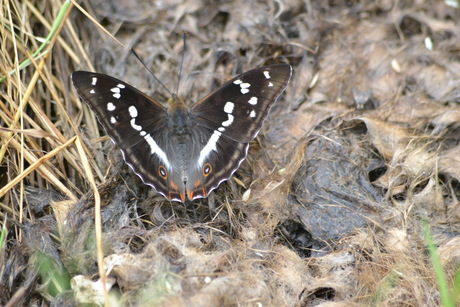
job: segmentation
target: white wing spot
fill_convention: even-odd
[[[91,94],[95,94],[95,90],[93,89],[91,89],[90,92]]]
[[[119,87],[115,87],[110,90],[114,93],[113,96],[114,98],[119,99],[120,99],[121,95],[120,94],[120,89]]]
[[[233,82],[235,85],[238,85],[242,83],[242,80],[240,79],[238,79]]]
[[[129,113],[132,119],[133,118],[134,118],[138,116],[138,111],[135,106],[130,106],[128,109]]]
[[[257,105],[258,101],[258,98],[254,96],[250,98],[248,102],[249,104],[253,105]]]
[[[118,88],[123,89],[125,88],[125,85],[120,83],[120,84],[117,85]]]
[[[220,127],[219,126],[218,131],[223,132],[225,131],[225,128],[224,127]]]
[[[97,78],[95,77],[92,78],[92,83],[90,83],[94,86],[95,86],[97,82]]]
[[[117,122],[116,118],[112,116],[110,119],[111,124],[115,124]]]
[[[254,118],[256,116],[256,112],[253,110],[252,110],[249,115],[250,117]]]
[[[233,115],[229,114],[228,115],[228,119],[226,121],[222,122],[222,126],[224,127],[228,127],[229,126],[233,123],[234,117]]]
[[[206,158],[210,153],[213,150],[217,152],[216,144],[220,137],[222,133],[216,130],[215,130],[210,138],[208,142],[202,150],[201,150],[197,164],[200,169],[203,164],[203,163]]]
[[[273,83],[271,82],[269,82],[268,87],[273,87]]]
[[[130,122],[131,125],[135,130],[139,131],[143,130],[141,129],[143,128],[135,123],[135,118],[132,118]]]
[[[164,163],[167,169],[170,170],[170,164],[165,153],[161,149],[155,141],[149,134],[145,134],[144,138],[150,146],[152,155],[153,154],[156,154]],[[142,131],[140,134],[142,135]]]
[[[226,103],[224,107],[224,112],[230,114],[233,112],[234,107],[234,103],[233,103],[229,101],[227,102]]]
[[[250,85],[249,83],[241,83],[240,86],[242,95],[243,94],[245,94],[249,92],[249,89],[247,89],[251,86]]]
[[[110,111],[114,111],[116,109],[115,105],[111,102],[107,103],[107,110]]]
[[[146,134],[146,132],[145,131],[141,131],[140,134],[143,138]]]
[[[270,79],[271,78],[269,72],[270,71],[264,71],[263,73],[266,79]]]

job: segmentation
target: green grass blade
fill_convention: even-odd
[[[41,43],[39,47],[31,56],[35,59],[39,59],[44,54],[40,54],[55,34],[58,29],[60,25],[64,20],[64,17],[71,5],[70,1],[65,1],[58,14],[55,20],[49,33],[42,43]],[[19,70],[21,70],[28,66],[32,62],[28,58],[24,60],[19,64]],[[9,76],[13,75],[16,71],[16,69],[12,69],[8,74]],[[7,76],[2,76],[0,79],[0,83],[4,81]]]
[[[437,282],[441,300],[441,305],[445,307],[455,307],[455,302],[451,296],[450,297],[448,282],[444,271],[438,254],[429,229],[428,222],[424,221],[422,226],[424,231],[425,239],[430,256]]]

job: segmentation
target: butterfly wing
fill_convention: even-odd
[[[211,191],[218,187],[223,181],[228,180],[240,165],[245,158],[247,154],[249,143],[241,143],[226,137],[222,134],[214,132],[206,128],[196,126],[192,132],[194,143],[199,145],[198,150],[191,151],[191,163],[188,169],[188,179],[186,183],[187,197],[191,200],[207,197]],[[204,157],[203,153],[207,153]]]
[[[165,108],[157,102],[130,85],[107,75],[82,71],[72,73],[72,82],[82,100],[86,102],[96,114],[98,119],[116,145],[121,149],[126,162],[141,179],[169,199],[179,201],[184,201],[185,191],[185,186],[179,175],[173,171],[175,162],[170,160],[166,155],[164,150],[169,139],[168,120],[168,115]]]
[[[222,126],[225,128],[225,136],[239,142],[249,142],[256,137],[270,109],[287,85],[291,77],[292,69],[290,65],[286,64],[273,65],[273,66],[258,68],[244,73],[234,78],[223,85],[215,91],[204,98],[192,107],[193,114],[197,117],[199,125],[207,128],[213,131]]]
[[[197,125],[194,131],[195,138],[200,140],[201,150],[194,153],[186,187],[189,199],[205,197],[222,182],[230,178],[247,155],[248,143],[257,136],[270,109],[289,82],[292,71],[291,65],[280,64],[267,67],[258,68],[244,73],[231,80],[193,106],[191,112]],[[207,138],[200,139],[200,135],[207,134]]]

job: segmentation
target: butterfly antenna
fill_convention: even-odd
[[[184,32],[183,37],[183,47],[181,59],[178,78],[176,89],[176,94],[178,94],[179,88],[182,72],[183,65],[186,48],[186,32]]]
[[[175,95],[159,80],[155,75],[146,65],[140,58],[135,51],[134,48],[131,48],[131,51],[136,58],[140,61],[145,68],[153,77],[167,92],[172,96],[170,97],[175,97]]]

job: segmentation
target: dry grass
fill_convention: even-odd
[[[439,293],[419,221],[428,220],[449,282],[459,262],[460,188],[460,10],[440,1],[416,1],[340,2],[282,1],[252,2],[244,0],[206,3],[196,0],[143,3],[102,1],[82,4],[91,20],[72,5],[59,17],[62,1],[0,1],[0,219],[8,234],[0,252],[0,304],[5,306],[38,304],[73,305],[84,302],[101,303],[104,297],[99,277],[107,275],[110,305],[238,306],[440,306]],[[235,178],[222,185],[207,199],[184,205],[168,202],[131,173],[87,106],[78,99],[68,76],[77,69],[94,70],[121,78],[163,102],[169,98],[130,54],[128,47],[133,47],[168,88],[176,89],[184,30],[189,33],[179,93],[188,102],[194,102],[234,75],[255,67],[284,61],[293,65],[294,77],[275,107]]]

